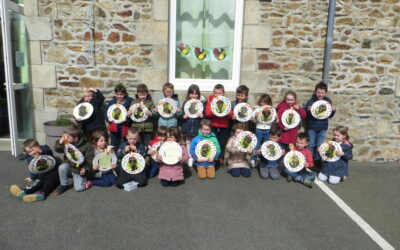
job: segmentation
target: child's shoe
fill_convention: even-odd
[[[27,195],[26,194],[23,198],[23,201],[27,202],[42,201],[46,198],[45,197],[43,193],[39,193],[38,191],[38,193]]]
[[[91,181],[86,181],[85,186],[87,191],[88,188],[89,190],[92,185],[94,183]]]
[[[293,181],[293,177],[289,175],[288,174],[286,178],[287,182],[289,182]]]
[[[194,162],[193,158],[189,158],[188,161],[188,167],[193,167],[193,162]]]
[[[24,191],[20,189],[17,185],[11,185],[9,189],[12,194],[17,197],[21,199],[23,199],[25,195],[26,195]]]
[[[54,193],[55,197],[56,196],[63,194],[68,188],[68,186],[66,185],[60,185],[56,190]]]
[[[303,181],[303,184],[310,188],[312,188],[312,181],[308,179],[307,179]]]

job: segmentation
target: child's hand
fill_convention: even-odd
[[[340,150],[337,152],[338,157],[339,156],[343,156],[344,154],[344,152]]]
[[[88,91],[91,91],[96,93],[97,91],[97,89],[93,88],[89,88]]]
[[[99,169],[99,165],[93,165],[92,169],[93,167],[93,170],[98,170]]]
[[[64,133],[61,137],[59,141],[60,144],[63,144],[66,140],[66,134]]]
[[[148,152],[149,155],[152,155],[156,153],[156,150],[150,149]]]
[[[31,177],[28,177],[23,180],[26,182],[32,182],[33,180],[32,181]]]
[[[184,114],[183,118],[186,119],[188,119],[188,115],[186,114]]]
[[[201,163],[202,162],[205,160],[201,159],[197,159],[197,162]]]
[[[256,151],[257,154],[261,154],[261,149],[259,149],[257,150]]]
[[[129,109],[127,113],[128,116],[131,116],[133,112],[131,112],[133,111]]]
[[[336,111],[336,109],[332,104],[331,110],[332,108],[332,111]]]
[[[237,119],[236,115],[233,115],[232,118],[233,120],[237,120]]]
[[[135,145],[130,145],[130,149],[135,152],[137,151],[137,149]]]
[[[153,113],[149,110],[145,110],[147,111],[145,113],[149,116],[153,115],[151,114]]]
[[[176,112],[180,112],[181,110],[181,108],[177,107],[176,110]]]
[[[111,166],[114,170],[117,166],[117,164],[113,163],[112,165],[111,163]]]
[[[128,145],[127,146],[126,145],[124,149],[125,153],[126,153],[130,151],[130,146]]]
[[[254,151],[249,149],[247,153],[250,154],[254,153],[252,152]]]
[[[311,106],[310,106],[306,109],[309,111],[311,111]]]
[[[86,171],[83,167],[80,171],[80,175],[83,175],[81,176],[85,175]]]
[[[203,118],[204,117],[203,114],[204,113],[198,112],[198,116],[199,118]]]
[[[306,161],[304,164],[305,169],[306,168],[310,167],[309,166],[309,165]]]
[[[292,143],[289,144],[289,148],[291,151],[295,150],[294,144]]]
[[[299,109],[299,108],[298,104],[294,104],[293,107],[295,109]]]
[[[214,159],[213,158],[209,158],[208,161],[209,163],[210,161],[210,163],[214,161]]]
[[[158,154],[157,155],[157,159],[161,161],[162,161],[162,155]]]
[[[109,123],[112,123],[114,121],[110,118],[108,119]]]

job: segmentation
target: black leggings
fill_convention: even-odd
[[[142,173],[136,174],[129,174],[123,170],[121,169],[120,168],[119,174],[117,178],[115,183],[118,188],[123,188],[123,184],[127,183],[131,181],[135,181],[138,182],[138,187],[143,187],[147,185],[148,181],[148,180],[145,175],[145,171],[140,172]]]
[[[28,186],[23,189],[26,194],[32,194],[38,192],[39,192],[43,193],[46,198],[49,195],[59,186],[60,182],[57,167],[49,172],[40,176],[39,176],[38,180],[35,185]]]

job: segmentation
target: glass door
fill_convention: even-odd
[[[7,99],[10,130],[11,152],[16,157],[22,150],[21,144],[25,139],[33,137],[33,130],[32,93],[30,83],[28,57],[28,49],[27,34],[25,26],[23,11],[23,5],[17,4],[18,1],[1,0],[1,17],[5,72]]]

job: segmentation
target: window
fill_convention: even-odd
[[[215,84],[220,83],[224,85],[227,91],[234,91],[239,84],[240,75],[241,45],[243,10],[243,0],[195,0],[191,1],[185,0],[171,0],[170,13],[169,70],[169,81],[174,84],[176,89],[186,90],[189,85],[194,83],[199,85],[202,90],[212,90]]]

